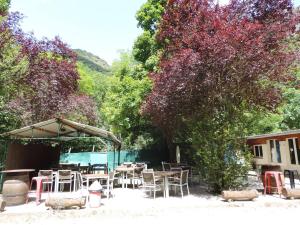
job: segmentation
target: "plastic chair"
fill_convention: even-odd
[[[52,191],[53,181],[54,180],[53,177],[53,170],[39,170],[38,175],[40,177],[45,177],[48,179],[43,180],[43,189],[44,191],[44,186],[47,185],[48,187],[48,191],[49,189],[49,185],[50,187],[50,191]]]
[[[264,194],[266,194],[268,190],[268,194],[269,192],[270,194],[272,189],[277,189],[277,193],[281,195],[282,191],[282,189],[284,185],[282,178],[283,176],[282,172],[274,171],[265,171],[264,178]],[[271,179],[274,178],[275,180],[275,185],[277,186],[272,186]]]
[[[108,200],[110,196],[110,195],[114,196],[113,193],[114,184],[115,176],[115,172],[113,171],[111,172],[109,172],[109,177],[106,183],[107,184],[104,184],[102,185],[103,189],[106,193],[105,193],[107,197]]]
[[[33,182],[36,182],[36,204],[38,205],[40,203],[41,197],[43,190],[43,182],[47,182],[48,181],[48,177],[39,176],[37,177],[33,177],[31,181],[30,188],[29,190],[32,190],[32,186]],[[28,203],[29,197],[28,195],[27,198],[26,203]],[[48,193],[49,191],[49,185],[48,187]]]
[[[64,186],[65,184],[69,184],[70,186],[70,193],[72,189],[72,171],[70,170],[58,170],[58,175],[57,173],[58,179],[57,177],[58,184],[57,182],[58,188],[61,192],[62,191],[64,190]],[[60,186],[60,184],[62,184],[61,188],[59,188]]]

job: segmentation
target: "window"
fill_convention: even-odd
[[[290,154],[290,160],[291,164],[300,164],[300,155],[299,142],[298,138],[290,138],[292,139],[288,139],[289,150]]]
[[[259,158],[263,158],[263,152],[262,145],[255,145],[254,148],[254,157]]]
[[[270,140],[270,147],[271,157],[271,161],[277,163],[281,163],[281,157],[280,148],[280,144],[278,140]]]

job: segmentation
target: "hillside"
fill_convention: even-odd
[[[81,62],[85,65],[90,69],[101,73],[106,73],[110,71],[110,67],[108,63],[104,60],[97,56],[91,53],[84,50],[79,49],[75,49],[73,50],[77,53],[78,61]]]

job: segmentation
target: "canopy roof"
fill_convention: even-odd
[[[100,137],[111,141],[120,147],[121,142],[110,132],[99,128],[75,122],[65,119],[59,118],[55,118],[45,121],[41,122],[28,126],[8,132],[2,134],[1,136],[13,138],[18,139],[23,139],[28,138],[32,139],[37,138],[53,138],[64,137],[68,138],[85,137]]]

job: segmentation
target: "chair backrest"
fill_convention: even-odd
[[[79,185],[79,188],[82,189],[83,187],[84,182],[83,179],[82,174],[79,172],[77,173],[76,174],[77,177],[76,178]]]
[[[171,168],[171,164],[166,162],[162,162],[162,167],[163,171],[169,171]]]
[[[108,169],[107,164],[93,164],[92,167],[93,172],[98,171],[104,171],[104,173],[106,173]]]
[[[182,170],[181,173],[181,177],[180,182],[183,184],[188,183],[188,178],[189,170]]]
[[[61,180],[70,180],[72,179],[72,175],[71,170],[58,170],[58,179]]]
[[[150,169],[145,169],[142,171],[147,172],[154,172],[154,169],[152,168],[148,168]]]
[[[123,162],[123,166],[130,167],[131,167],[133,163],[131,162]]]
[[[116,172],[112,171],[108,173],[109,175],[109,180],[112,181],[114,180],[115,173]]]
[[[139,174],[140,175],[144,169],[144,167],[135,167],[134,169],[134,173]]]
[[[142,174],[143,180],[144,185],[154,185],[155,183],[154,174],[153,170],[152,172],[144,172],[143,170]]]
[[[171,167],[170,170],[173,171],[182,171],[182,168],[180,167]]]
[[[53,170],[39,170],[38,175],[39,176],[47,177],[47,179],[52,181],[53,179]]]

